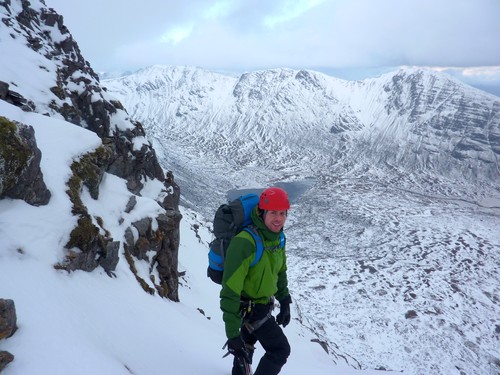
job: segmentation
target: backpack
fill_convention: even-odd
[[[256,245],[256,255],[250,266],[253,267],[261,258],[264,251],[264,247],[263,242],[256,229],[252,224],[251,213],[259,201],[259,196],[255,194],[246,194],[226,204],[221,205],[216,211],[213,223],[213,230],[215,238],[209,245],[207,276],[214,282],[218,284],[222,283],[225,256],[231,240],[235,235],[244,230],[248,232],[252,237]],[[283,232],[281,232],[280,243],[280,248],[283,248],[285,244],[285,237]]]

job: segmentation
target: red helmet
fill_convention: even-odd
[[[277,211],[284,210],[289,210],[290,206],[288,195],[285,190],[277,187],[271,187],[266,189],[261,193],[258,205],[259,209],[268,211],[269,210]]]

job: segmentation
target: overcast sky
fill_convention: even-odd
[[[500,76],[500,0],[184,0],[88,0],[84,1],[46,0],[46,4],[64,16],[65,23],[77,41],[85,57],[96,71],[134,70],[154,64],[199,66],[211,70],[226,70],[238,72],[278,67],[305,68],[334,73],[349,70],[378,71],[406,65],[417,66],[477,68],[465,74],[482,74],[488,77]]]

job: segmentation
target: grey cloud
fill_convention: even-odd
[[[205,67],[237,70],[280,66],[301,67],[323,66],[333,68],[411,65],[454,66],[500,65],[500,23],[496,19],[500,11],[500,1],[496,0],[328,0],[305,12],[301,16],[267,29],[262,22],[266,16],[279,14],[288,1],[248,0],[232,0],[229,12],[219,19],[206,19],[205,14],[217,1],[190,0],[189,2],[152,0],[145,2],[118,0],[71,2],[64,0],[46,0],[48,6],[54,6],[65,18],[66,23],[88,59],[97,68],[106,68],[157,64],[192,65]],[[192,35],[174,46],[159,42],[159,37],[171,27],[194,24]]]

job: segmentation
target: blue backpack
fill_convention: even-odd
[[[250,266],[253,267],[261,258],[264,251],[264,247],[263,242],[256,229],[252,224],[251,215],[252,210],[256,207],[259,201],[259,196],[255,194],[246,194],[226,204],[221,205],[216,211],[213,223],[214,240],[209,245],[207,276],[215,283],[221,284],[223,275],[225,254],[232,238],[237,234],[243,230],[249,233],[252,237],[256,245],[256,255]],[[280,243],[280,248],[285,247],[285,237],[283,232],[281,232]]]

